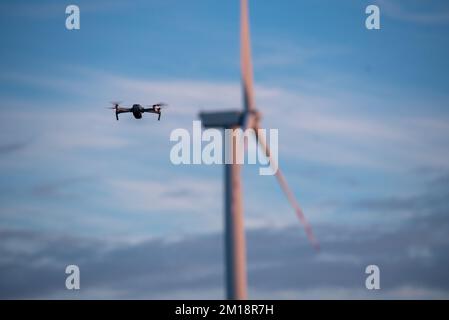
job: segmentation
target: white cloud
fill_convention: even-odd
[[[258,290],[252,292],[254,299],[296,300],[356,300],[361,299],[366,300],[375,299],[392,300],[425,299],[449,299],[449,292],[445,290],[438,290],[424,287],[404,286],[386,290],[381,288],[381,292],[372,291],[362,288],[358,288],[330,286],[323,286],[320,287],[296,290],[271,290],[266,292]]]
[[[167,212],[168,214],[193,212],[199,214],[205,214],[214,208],[220,210],[222,204],[217,204],[216,199],[221,199],[221,187],[219,181],[212,181],[201,178],[187,177],[178,177],[163,181],[125,180],[113,180],[108,182],[111,187],[111,197],[125,208],[134,211],[160,213]]]
[[[422,166],[445,166],[445,158],[449,157],[448,145],[449,127],[447,119],[439,117],[402,116],[394,113],[382,115],[355,109],[346,103],[360,103],[368,99],[359,97],[357,93],[346,94],[341,101],[330,97],[322,98],[318,95],[306,95],[280,88],[262,86],[256,87],[256,95],[268,126],[280,129],[281,153],[298,158],[328,165],[350,165],[386,169],[400,169]],[[51,145],[63,145],[68,148],[75,147],[118,147],[126,145],[131,140],[117,134],[117,126],[105,110],[94,109],[96,104],[104,104],[113,98],[121,98],[129,102],[137,101],[150,104],[160,100],[168,102],[172,107],[163,114],[163,127],[152,133],[163,139],[168,139],[170,129],[181,127],[191,128],[191,121],[198,119],[199,110],[239,109],[241,104],[239,83],[215,82],[188,80],[156,80],[136,79],[81,69],[79,73],[87,79],[64,84],[57,79],[39,77],[35,82],[41,81],[57,90],[80,90],[87,95],[84,100],[90,101],[88,111],[85,104],[79,103],[50,113],[33,114],[28,121],[43,122],[49,131],[45,137]],[[133,121],[127,128],[138,134],[143,134],[149,128]],[[21,76],[29,83],[33,83],[30,76]],[[120,126],[126,126],[127,119],[125,114]],[[92,83],[96,84],[96,92],[91,92]],[[95,127],[84,126],[94,123]],[[55,126],[58,133],[53,134]],[[405,97],[403,103],[409,103]],[[103,98],[104,102],[97,102]]]
[[[241,106],[240,87],[238,83],[187,80],[156,80],[140,79],[108,74],[81,68],[74,81],[66,84],[62,81],[55,87],[57,79],[47,75],[43,82],[48,90],[82,92],[78,100],[44,105],[23,100],[7,100],[2,102],[5,115],[1,120],[0,132],[4,144],[26,140],[32,137],[32,142],[15,155],[9,154],[0,158],[3,170],[24,172],[40,168],[41,174],[57,175],[63,172],[86,175],[99,174],[101,178],[108,177],[107,183],[101,182],[94,184],[103,188],[105,194],[93,197],[89,195],[89,205],[104,208],[114,207],[129,211],[158,213],[171,211],[177,218],[186,216],[185,211],[190,210],[190,222],[196,226],[191,230],[207,232],[221,228],[222,212],[221,175],[212,182],[205,179],[206,173],[193,174],[193,167],[181,168],[190,174],[185,180],[176,178],[180,171],[169,162],[169,134],[172,129],[183,127],[189,129],[201,109],[216,110]],[[259,85],[256,89],[256,96],[264,116],[263,126],[280,129],[280,161],[298,162],[309,161],[315,165],[336,166],[378,170],[388,174],[409,174],[410,169],[421,167],[441,169],[447,167],[449,126],[445,118],[430,115],[426,117],[388,113],[373,114],[369,109],[352,108],[370,99],[355,93],[347,93],[336,96],[305,95],[284,88]],[[282,195],[273,194],[273,205],[253,197],[250,189],[245,193],[246,224],[250,230],[273,225],[281,227],[298,223]],[[117,123],[111,110],[104,109],[108,101],[119,98],[131,102],[154,102],[162,100],[170,104],[159,123],[150,115],[139,122],[125,114]],[[107,219],[111,220],[111,230],[119,231],[122,218],[92,212],[89,221],[90,227],[104,225]],[[313,220],[324,220],[334,215],[335,208],[323,209],[318,205],[321,198],[306,204],[306,212],[313,212]],[[290,168],[284,173],[293,183],[299,174]],[[309,190],[323,190],[324,186],[317,181],[309,185]],[[27,85],[39,81],[40,77],[25,76]],[[159,173],[166,181],[149,174],[141,176],[138,172]],[[189,230],[179,222],[173,230]],[[136,222],[126,221],[128,227],[143,223],[141,219]],[[279,191],[273,178],[271,193]],[[83,218],[75,220],[78,227],[83,224]],[[272,212],[282,212],[286,214],[273,216]],[[404,104],[408,103],[407,98],[398,99]],[[176,190],[188,190],[182,194],[176,194]],[[206,212],[214,212],[215,216],[207,216]],[[163,217],[169,226],[172,221]],[[244,184],[255,185],[256,180]],[[213,172],[222,172],[220,167]]]

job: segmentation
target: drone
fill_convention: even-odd
[[[167,107],[167,104],[163,103],[159,103],[152,105],[151,105],[146,108],[139,104],[135,104],[130,108],[120,106],[120,102],[112,102],[110,103],[114,106],[109,108],[115,110],[116,120],[120,120],[118,115],[122,113],[127,113],[131,112],[136,119],[141,119],[143,113],[148,112],[146,113],[151,113],[158,114],[158,121],[160,121],[162,108]]]

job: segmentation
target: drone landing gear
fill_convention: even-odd
[[[158,115],[158,121],[160,121],[161,116],[161,112],[159,112]]]

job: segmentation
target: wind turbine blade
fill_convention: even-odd
[[[312,229],[301,208],[292,191],[289,186],[285,177],[281,171],[279,166],[275,174],[275,175],[281,187],[289,202],[295,211],[297,216],[302,224],[305,230],[307,236],[309,240],[316,250],[320,249],[319,243],[314,234]],[[274,160],[271,156],[270,151],[263,137],[258,134],[257,126],[255,129],[256,138],[262,149],[264,153],[268,158],[271,166]]]
[[[251,46],[249,22],[248,0],[241,0],[241,36],[240,34],[241,42],[241,74],[242,78],[244,111],[243,128],[253,127],[254,120],[252,119],[251,115],[255,110],[255,104],[253,82],[253,69],[251,55]]]
[[[319,243],[314,234],[312,229],[295,197],[286,180],[280,169],[277,169],[276,176],[281,187],[295,211],[305,230],[307,236],[309,240],[316,250],[320,249]]]

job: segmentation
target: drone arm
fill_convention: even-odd
[[[121,113],[124,113],[131,112],[131,109],[127,108],[116,107],[115,110],[116,119],[117,121],[119,120],[119,116],[117,116]]]

